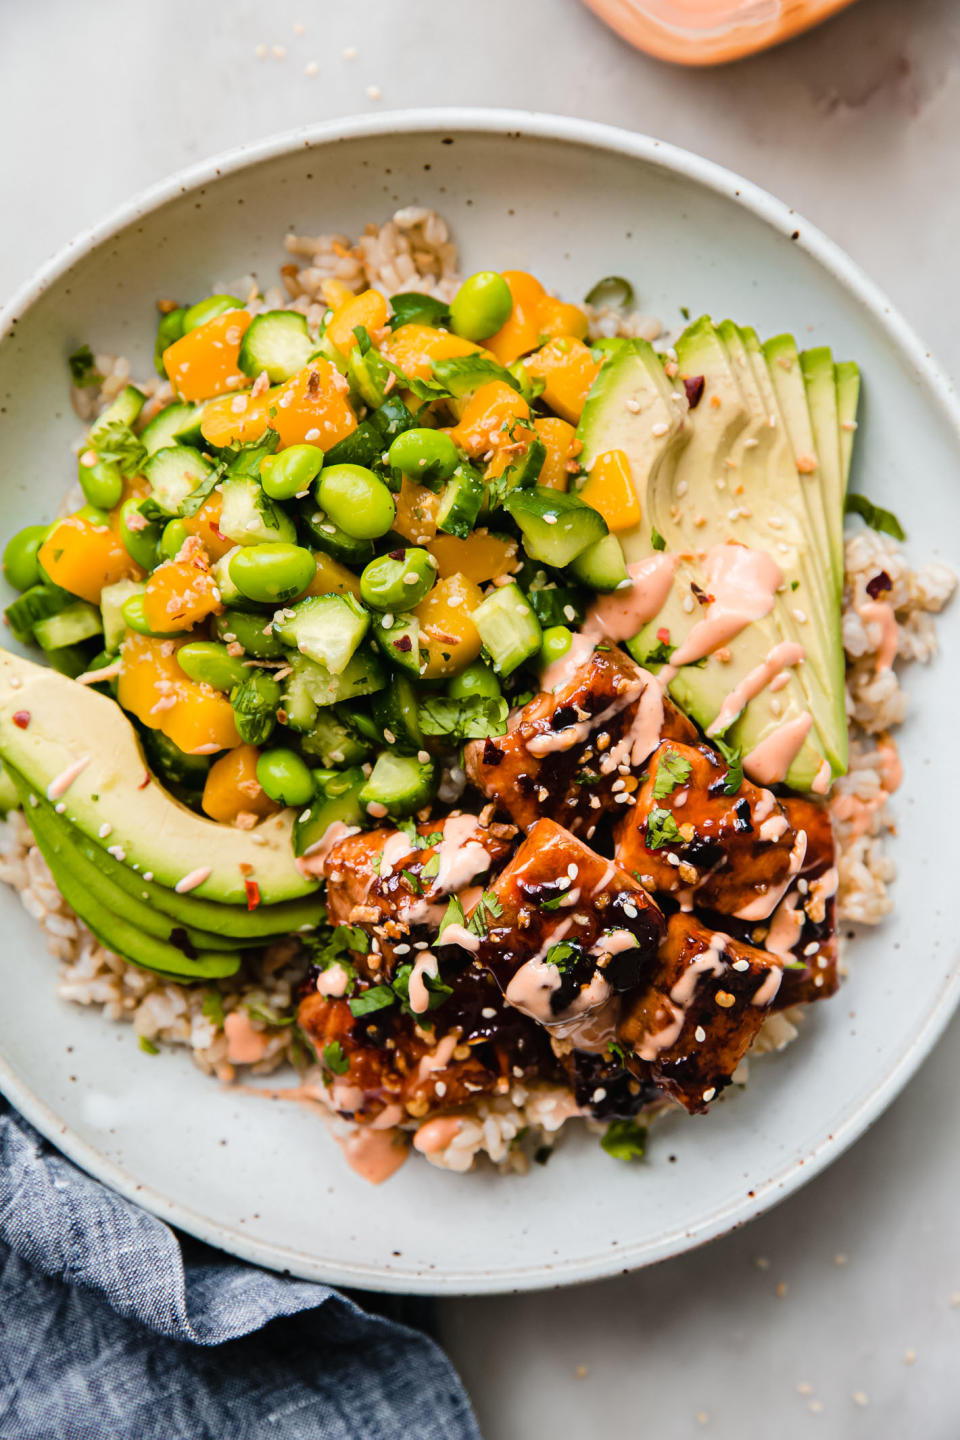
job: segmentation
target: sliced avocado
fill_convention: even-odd
[[[316,890],[316,880],[299,872],[291,849],[292,816],[288,810],[265,820],[252,831],[237,830],[200,817],[174,800],[150,774],[132,725],[115,702],[50,670],[0,649],[0,756],[50,799],[64,799],[67,818],[100,847],[122,851],[124,866],[137,868],[170,890],[187,880],[189,895],[231,905],[247,905],[246,879],[256,881],[263,906],[296,899]]]
[[[835,369],[831,351],[824,346],[814,350],[801,352],[800,361],[820,471],[820,479],[830,536],[831,553],[842,585],[843,523],[845,484],[840,449],[840,434]]]
[[[837,408],[840,427],[840,445],[842,478],[845,496],[848,486],[857,421],[860,390],[860,372],[855,362],[838,362],[835,366]]]
[[[599,454],[618,448],[626,454],[641,500],[667,486],[677,457],[691,437],[685,395],[671,384],[655,351],[647,341],[635,341],[615,352],[603,365],[586,401],[577,433],[582,443],[581,465],[588,473]],[[650,517],[645,513],[639,526],[619,535],[628,562],[641,559],[649,553]]]
[[[775,693],[764,687],[726,728],[727,739],[749,751],[783,725],[811,714],[815,721],[786,777],[792,788],[809,789],[828,761],[834,774],[846,768],[846,736],[838,597],[834,587],[834,543],[822,495],[798,472],[795,430],[802,430],[807,454],[817,459],[806,388],[797,350],[790,340],[786,360],[792,375],[786,384],[779,384],[778,346],[761,347],[755,334],[727,322],[715,327],[706,316],[688,328],[675,347],[682,381],[703,380],[686,422],[690,441],[663,451],[652,446],[650,432],[602,370],[584,410],[580,432],[585,457],[616,447],[626,451],[644,514],[643,524],[623,540],[631,561],[654,555],[654,545],[677,556],[673,586],[660,612],[627,645],[636,660],[657,671],[700,619],[704,580],[700,558],[709,548],[732,540],[769,552],[785,575],[770,614],[744,628],[717,653],[680,669],[667,681],[670,696],[707,731],[718,718],[724,699],[782,643],[797,642],[807,651],[803,662],[784,671],[786,679]],[[612,375],[638,361],[627,351],[608,362]],[[838,495],[832,490],[827,496],[836,513]]]
[[[102,906],[149,935],[180,948],[185,944],[196,950],[236,951],[247,945],[262,943],[258,940],[233,938],[185,925],[178,926],[174,920],[145,901],[127,893],[87,858],[73,837],[79,832],[54,811],[49,802],[40,800],[22,777],[17,777],[25,816],[40,846],[55,857],[58,865],[69,871],[83,891],[94,896]]]

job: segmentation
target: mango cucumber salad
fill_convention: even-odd
[[[10,538],[2,557],[7,581],[20,593],[4,611],[14,640],[41,649],[47,665],[0,654],[0,757],[63,894],[107,946],[137,963],[179,979],[231,973],[240,947],[315,926],[324,914],[310,859],[333,826],[368,828],[454,805],[463,787],[462,745],[506,733],[510,715],[596,647],[621,644],[714,744],[760,781],[822,792],[846,763],[840,611],[844,501],[856,423],[858,372],[823,349],[800,353],[793,341],[702,317],[662,352],[640,339],[589,340],[586,310],[553,298],[531,274],[473,274],[449,305],[427,294],[354,293],[330,280],[323,323],[223,294],[163,310],[156,339],[157,394],[128,385],[93,422],[78,460],[82,507]],[[87,348],[70,357],[75,379],[92,378]]]

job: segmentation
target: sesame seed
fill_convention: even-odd
[[[668,424],[664,422],[658,422],[651,427],[651,433],[654,438],[659,438],[667,434],[670,428]]]
[[[806,613],[801,609],[797,607],[792,610],[792,614],[797,623],[802,624],[806,623],[807,619]]]
[[[390,629],[394,622],[394,616],[390,613],[385,613],[382,618],[381,623],[382,629]]]
[[[602,1086],[598,1086],[594,1091],[591,1098],[593,1103],[599,1103],[606,1097],[607,1093],[606,1088]]]
[[[415,572],[406,572],[403,577],[403,582],[405,585],[412,586],[418,584],[419,578]]]
[[[382,97],[382,93],[379,86],[371,85],[367,87],[366,93],[368,98],[372,101],[379,101]]]
[[[708,1103],[716,1096],[716,1087],[710,1087],[703,1092],[702,1098],[703,1102]]]
[[[419,763],[424,764],[428,763],[430,760],[430,754],[424,750],[420,750],[417,754],[417,759]]]
[[[814,955],[818,952],[819,946],[818,942],[810,942],[804,949],[802,953],[806,958]]]
[[[557,516],[550,514],[545,514],[543,517],[545,523],[552,525],[557,524]]]
[[[481,1017],[487,1019],[491,1019],[496,1017],[496,1009],[491,1007],[484,1007],[481,1011]]]
[[[274,58],[281,60],[286,58],[286,50],[284,46],[280,45],[273,45],[271,48],[271,52]]]
[[[98,834],[99,838],[107,838],[112,832],[112,825],[106,822],[99,827]]]
[[[351,46],[344,48],[342,53],[345,60],[351,61],[357,58],[357,51],[356,47]]]
[[[702,1026],[697,1026],[695,1032],[695,1038],[698,1043],[702,1043],[706,1038],[706,1032]]]
[[[687,493],[689,487],[687,481],[682,480],[677,483],[675,488],[675,492],[678,497],[681,498]]]
[[[259,60],[266,59],[268,52],[267,46],[262,43],[257,45],[255,52],[255,57]]]
[[[637,414],[641,412],[642,406],[640,402],[634,398],[630,398],[625,401],[625,407],[630,413]]]
[[[861,1408],[868,1406],[868,1398],[865,1392],[861,1391],[853,1392],[852,1398],[854,1403]]]
[[[298,35],[303,35],[305,32],[305,27],[303,23],[299,21],[296,21],[293,26],[294,33]]]
[[[904,1363],[909,1366],[912,1366],[916,1360],[916,1351],[911,1348],[905,1351],[904,1358]]]

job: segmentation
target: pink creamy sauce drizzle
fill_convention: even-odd
[[[793,761],[800,750],[813,724],[813,717],[806,712],[780,725],[746,755],[743,762],[745,772],[758,784],[769,785],[783,781]]]
[[[803,646],[794,642],[781,642],[772,648],[763,662],[748,673],[725,697],[716,718],[706,730],[707,737],[722,734],[733,722],[746,705],[789,668],[797,665],[805,658],[806,652]]]
[[[797,908],[799,897],[797,891],[791,891],[781,902],[773,916],[764,944],[767,951],[783,960],[792,959],[793,948],[800,936],[805,918],[803,912]]]
[[[562,687],[589,658],[598,642],[606,638],[616,643],[630,638],[659,613],[668,597],[680,556],[667,552],[662,552],[627,566],[631,587],[601,597],[590,607],[582,630],[574,635],[571,648],[566,655],[551,664],[543,674],[541,682],[545,691],[552,692]]]
[[[442,1037],[434,1052],[423,1056],[418,1064],[417,1077],[419,1081],[426,1079],[431,1073],[446,1068],[453,1056],[454,1051],[459,1043],[459,1034],[455,1032]]]
[[[338,962],[334,962],[321,972],[316,981],[316,991],[322,995],[331,998],[342,998],[346,993],[350,980],[348,973],[344,967]]]
[[[454,944],[472,953],[476,952],[480,945],[480,938],[471,932],[464,926],[456,922],[452,922],[444,928],[440,938],[437,943],[448,944]]]
[[[359,1176],[375,1186],[381,1184],[398,1171],[408,1158],[409,1149],[405,1141],[401,1141],[401,1132],[394,1129],[375,1129],[369,1126],[361,1126],[345,1138],[336,1137],[347,1162]]]
[[[419,1127],[413,1139],[413,1146],[419,1152],[425,1155],[437,1154],[447,1148],[460,1132],[462,1123],[460,1117],[450,1116],[439,1116],[428,1121]]]
[[[423,1014],[429,1009],[430,993],[425,982],[425,977],[438,978],[438,958],[428,949],[419,954],[409,978],[408,989],[409,1004],[415,1014]]]
[[[50,782],[46,791],[47,799],[56,800],[63,796],[89,763],[91,757],[85,756],[68,766]]]
[[[662,683],[667,684],[681,665],[696,662],[733,638],[749,624],[764,617],[773,609],[775,594],[783,582],[782,570],[767,552],[735,544],[720,544],[709,548],[704,557],[705,587],[714,598],[704,618],[696,623],[659,674]]]
[[[305,877],[319,877],[323,875],[323,867],[330,850],[340,841],[358,833],[359,827],[347,825],[337,819],[328,827],[319,841],[310,846],[303,856],[298,857],[295,862],[298,869]]]
[[[811,786],[812,792],[823,796],[828,793],[832,779],[832,770],[829,761],[824,760],[818,769]]]
[[[890,669],[897,655],[899,636],[899,628],[893,607],[889,602],[877,601],[867,601],[857,607],[857,612],[865,626],[878,626],[879,634],[875,657],[875,666],[877,674]]]
[[[247,1015],[243,1012],[235,1011],[227,1015],[224,1020],[224,1030],[228,1047],[228,1059],[231,1064],[253,1064],[262,1059],[268,1047],[268,1036],[255,1028]]]
[[[666,1020],[660,1029],[646,1033],[635,1047],[638,1057],[652,1063],[662,1052],[670,1049],[678,1040],[683,1029],[689,1007],[695,996],[701,976],[708,974],[719,977],[729,968],[723,957],[729,937],[719,932],[711,935],[710,947],[695,957],[672,988],[668,997],[663,997],[659,1013]]]

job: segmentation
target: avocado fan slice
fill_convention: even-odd
[[[37,844],[63,897],[106,948],[141,968],[161,974],[178,982],[229,977],[239,968],[240,956],[236,953],[198,951],[192,960],[174,946],[146,933],[102,904],[76,877],[44,835],[42,823],[34,833]]]
[[[173,919],[118,887],[86,858],[76,843],[69,826],[63,823],[46,801],[35,805],[28,803],[25,813],[38,844],[43,843],[61,868],[68,870],[85,891],[95,896],[104,907],[134,925],[148,935],[172,944],[179,949],[186,945],[196,950],[235,951],[251,945],[269,942],[234,939],[189,926],[178,926]],[[22,781],[24,793],[29,789]],[[177,940],[171,937],[179,930]]]

